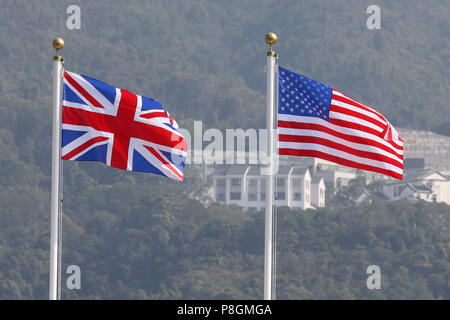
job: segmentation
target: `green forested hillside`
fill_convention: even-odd
[[[241,214],[238,209],[213,206],[206,209],[198,202],[187,198],[177,186],[158,183],[155,178],[145,182],[133,181],[120,177],[113,187],[95,184],[80,168],[74,166],[66,171],[67,185],[64,207],[63,270],[72,264],[79,265],[82,273],[81,290],[63,290],[64,299],[261,299],[263,286],[263,245],[264,220],[261,212]],[[282,299],[450,299],[449,233],[448,205],[403,203],[388,204],[379,202],[367,207],[312,211],[296,211],[280,208],[278,212],[277,281],[277,298]],[[3,208],[0,217],[0,299],[35,298],[43,299],[47,298],[49,223],[47,202],[41,200],[47,195],[32,185],[28,187],[16,186],[2,187],[0,197]],[[381,290],[368,290],[366,286],[366,267],[374,264],[381,267]],[[63,273],[63,282],[69,276]],[[13,188],[17,193],[7,192]]]
[[[442,1],[280,1],[80,1],[82,30],[66,30],[66,9],[73,1],[26,1],[0,0],[0,299],[46,299],[48,294],[50,206],[51,94],[52,39],[60,35],[67,42],[63,52],[67,69],[161,100],[182,126],[189,127],[193,120],[202,120],[204,127],[233,128],[263,128],[265,113],[265,33],[273,31],[280,35],[276,47],[282,65],[324,82],[381,111],[394,125],[422,129],[437,129],[449,135],[449,31],[448,6]],[[153,175],[124,172],[93,163],[64,162],[64,181],[63,268],[75,263],[82,270],[82,289],[78,291],[63,290],[63,298],[167,299],[262,298],[263,274],[263,213],[243,213],[236,208],[213,206],[207,208],[187,196],[207,186],[192,168],[187,168],[185,182],[178,184]],[[449,206],[436,204],[378,202],[366,207],[302,212],[280,208],[278,212],[278,299],[450,299],[450,273]],[[372,31],[366,28],[367,6],[378,2],[382,11],[382,30]],[[382,274],[382,290],[369,291],[366,286],[366,267],[372,264],[380,265]]]

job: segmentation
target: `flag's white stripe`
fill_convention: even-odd
[[[314,130],[299,129],[285,128],[278,128],[279,134],[282,134],[296,136],[306,136],[322,138],[333,142],[338,143],[351,148],[365,152],[369,152],[373,153],[380,154],[387,157],[397,161],[401,163],[402,159],[395,155],[383,149],[370,145],[357,143],[348,141],[322,131]]]
[[[143,146],[138,144],[136,144],[135,149],[149,162],[156,168],[158,169],[164,174],[168,177],[175,180],[181,180],[179,177],[168,168],[148,150]]]
[[[152,147],[152,148],[161,150],[166,152],[173,153],[177,155],[185,157],[187,156],[187,152],[176,148],[173,148],[166,146],[150,142],[145,140],[134,138],[133,139],[137,141],[142,145]]]
[[[66,130],[81,131],[88,131],[93,130],[92,127],[87,126],[75,125],[70,124],[62,123],[62,129]]]
[[[82,135],[69,143],[62,148],[61,149],[61,155],[64,156],[68,153],[77,148],[88,141],[93,138],[88,132],[87,132]]]
[[[335,156],[355,162],[364,165],[370,165],[379,168],[388,170],[399,174],[403,174],[403,169],[385,162],[361,157],[333,148],[319,144],[311,143],[307,143],[287,142],[279,141],[279,148],[285,149],[302,150],[313,150],[320,151],[329,155]]]
[[[361,105],[367,108],[373,112],[374,113],[378,115],[382,118],[384,118],[384,116],[376,110],[357,101],[338,91],[334,89],[332,89],[333,93],[334,94],[345,98],[355,103],[356,104]]]
[[[184,138],[182,134],[178,131],[174,129],[165,124],[168,122],[153,121],[153,119],[146,119],[138,117],[135,117],[134,121],[141,122],[147,124],[152,125],[156,127],[164,129],[179,137],[180,137]]]
[[[334,119],[347,121],[350,122],[368,127],[373,129],[379,132],[383,132],[383,129],[371,122],[369,122],[360,118],[359,118],[342,113],[334,111],[330,111],[329,116],[330,119]]]
[[[75,88],[64,78],[64,83],[81,99],[86,103],[82,104],[66,100],[63,100],[63,106],[66,106],[85,110],[86,111],[93,112],[115,116],[117,115],[119,102],[120,104],[121,93],[120,89],[116,89],[115,101],[113,107],[100,108],[95,106],[90,102]]]
[[[102,94],[93,86],[86,80],[81,76],[81,75],[67,71],[66,72],[81,86],[97,101],[105,108],[108,109],[113,109],[114,107],[112,103]]]
[[[391,125],[390,128],[392,135],[392,140],[399,145],[403,145],[403,143],[400,139],[400,137],[396,129]]]
[[[91,106],[93,107],[90,101],[83,95],[74,87],[70,83],[65,77],[63,80],[65,85],[69,87],[80,99],[84,101],[84,102],[87,106]],[[63,104],[64,102],[68,103],[72,103],[70,101],[63,100]],[[81,106],[83,105],[78,103],[73,103],[74,104]],[[98,109],[100,108],[96,107],[94,108]]]
[[[373,113],[358,107],[352,106],[354,105],[349,104],[336,100],[331,100],[331,105],[334,105],[351,110],[352,111],[357,112],[364,115],[374,119],[375,120],[384,124],[385,125],[387,125],[386,121],[383,120]]]
[[[137,104],[136,111],[134,117],[134,121],[135,121],[155,126],[166,130],[179,137],[180,137],[184,138],[180,132],[167,126],[166,123],[170,123],[170,119],[166,117],[165,121],[157,120],[161,118],[154,118],[148,119],[142,118],[139,116],[142,111],[142,96],[137,96]]]
[[[143,120],[148,120],[146,121],[162,124],[170,124],[170,119],[166,117],[153,117],[151,118],[140,118]]]
[[[173,164],[173,161],[168,159],[165,155],[160,152],[161,151],[157,149],[153,149],[168,163],[164,166],[168,167],[169,166],[180,175],[183,176],[183,173],[179,170],[177,166]],[[177,157],[176,162],[178,159]]]
[[[117,108],[113,113],[111,109],[105,109],[96,107],[89,103],[86,104],[86,105],[78,103],[65,100],[63,100],[63,106],[65,106],[84,110],[90,112],[98,113],[103,114],[114,116],[116,116],[117,112]]]
[[[316,124],[321,125],[329,128],[337,132],[351,136],[360,137],[376,141],[388,147],[392,150],[398,154],[403,154],[403,151],[394,147],[390,143],[379,136],[363,131],[345,127],[338,126],[320,118],[312,117],[298,116],[278,113],[278,120],[283,121],[297,122],[299,123]]]
[[[163,112],[166,114],[163,109],[157,110],[152,110],[142,111],[142,96],[137,95],[137,104],[136,111],[134,116],[134,120],[137,121],[144,122],[150,124],[157,123],[159,124],[170,123],[170,119],[167,115],[164,117],[143,118],[141,116],[146,114],[150,114],[156,112]]]
[[[61,151],[62,156],[64,156],[88,141],[92,139],[101,136],[109,139],[104,141],[98,142],[102,144],[107,143],[108,145],[108,153],[110,153],[112,139],[113,135],[110,133],[95,130],[90,127],[62,124],[62,129],[65,130],[86,131],[85,134],[72,141],[63,147]]]
[[[102,141],[100,142],[94,143],[94,144],[88,147],[76,155],[69,159],[70,160],[75,160],[77,159],[92,149],[100,145],[107,143],[107,141]]]
[[[164,112],[165,114],[165,110],[163,109],[151,109],[149,110],[141,111],[141,114],[146,114],[160,112]]]
[[[127,166],[126,170],[131,171],[133,170],[133,158],[136,147],[135,139],[131,138],[130,139],[128,149]]]
[[[139,119],[143,119],[142,120],[151,124],[153,123],[164,124],[170,124],[170,118],[166,117],[155,117],[147,118],[141,117],[142,115],[141,113],[139,116]]]

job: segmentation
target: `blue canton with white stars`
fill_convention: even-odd
[[[279,101],[278,112],[282,114],[287,114],[301,116],[317,117],[329,121],[330,106],[333,89],[319,82],[295,73],[281,67],[279,67],[278,77],[279,79]]]

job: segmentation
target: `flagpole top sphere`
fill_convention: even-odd
[[[266,43],[270,45],[269,51],[267,52],[267,56],[276,57],[277,57],[277,53],[273,51],[272,46],[277,42],[278,38],[276,34],[274,33],[268,33],[265,38]]]
[[[268,33],[265,38],[266,43],[267,43],[271,46],[277,42],[278,38],[276,34],[271,32],[272,33]]]
[[[58,37],[59,38],[55,38],[52,43],[53,47],[57,50],[58,50],[58,51],[64,47],[64,41],[63,39]]]

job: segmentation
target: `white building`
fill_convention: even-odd
[[[349,168],[334,164],[319,164],[314,175],[314,176],[318,177],[322,177],[324,181],[330,183],[333,187],[335,193],[345,186],[349,186],[349,182],[357,177],[357,172],[354,168]]]
[[[442,202],[450,204],[450,181],[449,177],[437,171],[431,170],[413,170],[406,173],[402,181],[394,181],[383,186],[382,191],[389,201],[394,201],[402,199],[413,200],[422,200],[430,202]]]
[[[325,182],[323,178],[319,176],[314,176],[311,181],[311,200],[313,205],[317,208],[325,207],[325,193],[326,189]]]
[[[244,166],[234,165],[214,170],[212,177],[213,181],[213,200],[217,202],[229,205],[234,204],[241,207],[245,210],[249,208],[254,208],[258,210],[265,208],[265,186],[266,176],[261,174],[261,168],[257,166]],[[275,179],[275,193],[277,206],[286,206],[292,208],[298,208],[305,209],[325,206],[325,185],[324,180],[320,177],[312,179],[310,169],[306,168],[291,166],[280,166]]]

